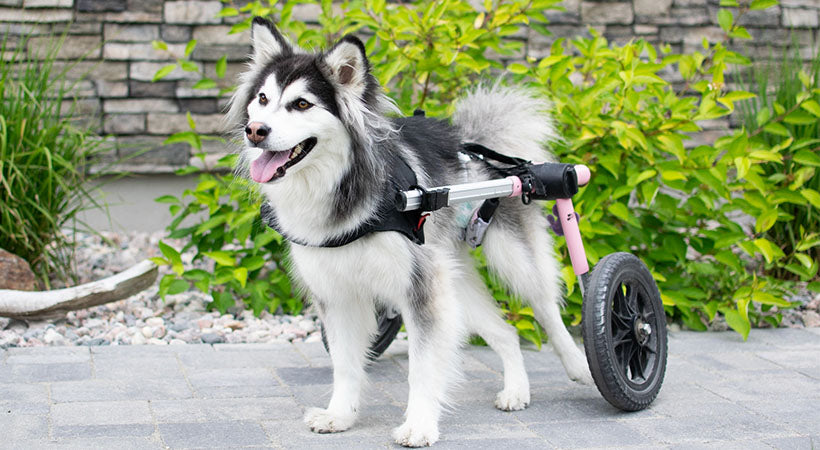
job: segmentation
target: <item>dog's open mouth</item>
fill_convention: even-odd
[[[285,175],[287,169],[300,161],[310,152],[317,142],[317,138],[310,137],[290,149],[281,151],[264,151],[262,155],[252,162],[250,168],[250,173],[251,177],[255,182],[262,183],[266,183],[279,178]]]

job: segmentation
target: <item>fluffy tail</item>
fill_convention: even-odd
[[[505,87],[496,84],[491,87],[481,86],[458,102],[453,118],[453,123],[459,131],[463,142],[478,143],[500,153],[518,157],[537,162],[552,161],[553,157],[546,148],[547,145],[560,139],[551,117],[547,112],[551,105],[544,99],[536,97],[533,93],[524,89]]]

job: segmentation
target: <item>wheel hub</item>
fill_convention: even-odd
[[[646,345],[652,333],[652,328],[650,324],[644,321],[640,317],[635,320],[634,325],[634,331],[638,344],[642,346]]]

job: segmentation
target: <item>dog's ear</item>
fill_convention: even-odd
[[[255,17],[252,22],[251,33],[251,39],[253,50],[253,60],[259,62],[266,62],[272,60],[278,56],[292,53],[293,49],[285,37],[281,35],[272,22],[261,17]]]
[[[323,59],[326,65],[327,76],[340,87],[345,88],[352,88],[359,93],[365,89],[370,68],[369,61],[368,61],[364,44],[357,38],[351,35],[347,35],[338,42],[327,52],[323,55]]]

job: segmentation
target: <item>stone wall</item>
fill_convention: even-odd
[[[68,31],[67,41],[59,55],[58,67],[68,67],[73,76],[89,75],[75,90],[80,100],[80,107],[98,129],[116,141],[116,156],[139,155],[127,160],[126,168],[135,172],[162,173],[188,164],[191,157],[188,144],[160,145],[168,134],[189,129],[185,112],[190,111],[200,132],[219,134],[224,100],[217,89],[198,90],[192,88],[199,75],[178,70],[156,83],[151,82],[154,73],[183,53],[189,38],[199,42],[192,56],[199,69],[214,79],[214,63],[223,53],[229,56],[228,74],[220,87],[225,87],[233,80],[249,50],[247,33],[227,35],[233,19],[216,17],[222,6],[221,1],[201,0],[0,0],[0,30],[7,31],[13,46],[23,34],[33,34],[27,51],[36,51],[57,33]],[[658,43],[670,43],[676,51],[688,51],[700,46],[703,38],[718,40],[722,32],[715,21],[718,0],[645,0],[599,1],[564,0],[565,12],[548,12],[554,37],[546,38],[532,31],[520,37],[526,44],[518,58],[544,56],[555,38],[587,34],[587,26],[593,26],[615,41],[624,42],[636,36]],[[752,12],[742,20],[754,38],[754,45],[738,44],[745,54],[758,57],[769,55],[771,46],[781,47],[796,39],[807,58],[817,47],[820,0],[781,0],[781,5],[768,10]],[[298,19],[308,21],[316,17],[318,6],[300,5],[295,14]],[[225,152],[225,144],[210,141],[205,143],[205,150],[215,155]],[[158,51],[151,46],[152,39],[168,42],[168,51]],[[729,122],[717,122],[711,128],[725,128]]]

